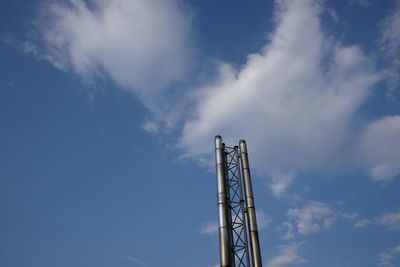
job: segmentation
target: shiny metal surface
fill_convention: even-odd
[[[228,208],[226,187],[226,183],[224,163],[224,150],[221,136],[215,136],[215,154],[216,164],[217,186],[218,193],[217,194],[218,205],[219,221],[219,232],[220,254],[220,261],[221,267],[232,267],[231,242],[228,226],[228,214],[227,212]]]
[[[248,244],[247,227],[246,223],[245,208],[245,202],[243,199],[243,185],[241,173],[240,154],[239,148],[240,147],[236,146],[234,147],[236,160],[237,162],[237,166],[236,170],[238,179],[238,185],[240,198],[240,203],[242,214],[241,212],[242,216],[241,220],[243,225],[243,244],[245,245],[244,260],[246,261],[245,265],[250,267],[250,260]]]
[[[254,202],[253,192],[248,158],[246,141],[240,139],[239,145],[240,149],[241,161],[243,176],[243,183],[244,187],[246,204],[247,208],[247,214],[249,231],[250,243],[250,248],[252,259],[253,267],[262,267],[262,262],[260,248],[259,240],[257,223]]]
[[[215,136],[215,153],[217,184],[217,193],[219,220],[220,263],[222,267],[261,267],[262,265],[258,232],[250,170],[246,143],[243,139],[239,142],[239,146],[230,147],[225,145],[222,141],[221,136]]]

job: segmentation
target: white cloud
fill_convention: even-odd
[[[357,220],[354,225],[355,228],[362,228],[366,226],[371,223],[371,221],[366,219],[359,219],[361,220]]]
[[[135,257],[131,256],[127,256],[127,259],[131,262],[137,264],[141,266],[148,266],[149,264],[149,263]]]
[[[289,222],[283,222],[282,225],[282,227],[287,227],[287,231],[285,235],[281,238],[286,239],[290,239],[294,237],[295,235],[293,231],[293,227],[291,223]]]
[[[191,20],[188,12],[184,12],[178,1],[173,0],[169,1],[158,0],[154,1],[140,0],[92,0],[88,1],[80,0],[69,0],[67,1],[49,1],[43,6],[37,25],[41,38],[43,48],[40,57],[49,61],[56,67],[65,71],[72,71],[85,78],[91,78],[105,73],[109,76],[121,87],[131,91],[144,102],[147,107],[156,112],[166,112],[159,106],[166,105],[167,94],[163,92],[172,82],[181,80],[188,69],[190,56],[190,42]]]
[[[39,52],[39,49],[34,43],[27,41],[23,43],[22,47],[23,51],[27,54],[29,54],[33,56],[37,56]]]
[[[233,143],[244,137],[248,139],[251,161],[255,170],[273,177],[271,189],[276,196],[282,197],[297,171],[333,169],[351,162],[356,162],[355,158],[363,158],[359,165],[370,170],[371,176],[377,180],[389,180],[400,172],[397,152],[393,149],[388,153],[382,149],[373,156],[363,157],[354,152],[359,135],[354,123],[357,112],[370,94],[373,87],[383,76],[375,71],[369,59],[358,46],[345,46],[335,42],[321,30],[319,17],[323,9],[323,1],[309,0],[276,0],[276,29],[259,53],[248,56],[247,63],[238,70],[227,64],[221,64],[219,77],[212,83],[189,91],[191,97],[183,96],[178,87],[172,90],[172,83],[183,80],[191,59],[191,17],[183,9],[180,1],[112,0],[69,0],[61,2],[51,1],[44,7],[37,24],[43,42],[38,46],[31,42],[26,42],[24,48],[26,52],[47,60],[60,69],[74,72],[83,77],[95,77],[105,73],[121,87],[133,92],[153,113],[155,120],[144,124],[143,128],[152,133],[174,128],[180,117],[186,118],[178,145],[185,151],[183,157],[192,157],[203,163],[212,158],[209,147],[210,139],[216,134],[222,134],[228,143]],[[360,151],[369,151],[378,147],[377,143],[368,142],[391,136],[385,142],[385,146],[400,144],[396,117],[382,119],[366,127],[366,133],[361,135],[363,140]],[[396,39],[383,34],[381,45],[385,51],[392,51],[397,44]],[[398,22],[393,18],[385,24],[390,25]],[[394,31],[395,27],[385,26],[387,32]],[[183,104],[190,108],[184,110]]]
[[[298,251],[300,247],[301,247],[302,243],[294,243],[294,244],[287,246],[281,246],[279,247],[280,251],[280,255],[270,260],[266,265],[268,267],[279,267],[290,266],[294,264],[300,264],[307,263],[307,260],[300,257],[299,258]]]
[[[330,16],[334,22],[338,22],[339,19],[337,14],[335,10],[332,8],[327,8],[327,11]]]
[[[370,172],[370,176],[375,180],[384,181],[388,181],[400,173],[400,116],[388,116],[371,123],[367,128],[361,139],[361,150],[360,155],[366,168],[368,168]]]
[[[319,16],[322,9],[319,1],[304,1],[282,0],[277,2],[277,26],[268,43],[259,53],[248,56],[248,61],[239,71],[226,64],[222,64],[219,78],[204,88],[198,99],[198,105],[191,119],[185,124],[180,144],[188,157],[212,157],[209,148],[210,138],[216,134],[221,134],[227,143],[233,143],[244,137],[248,140],[251,161],[256,171],[269,174],[276,172],[285,173],[294,173],[298,171],[309,170],[331,169],[354,161],[354,153],[357,137],[353,127],[357,111],[371,93],[372,87],[382,78],[373,69],[369,60],[357,46],[345,46],[330,41],[321,31]],[[280,195],[287,187],[289,183],[278,181],[270,186],[275,194]]]
[[[294,179],[294,175],[295,174],[291,173],[272,172],[271,175],[272,181],[269,187],[273,193],[276,197],[280,198],[284,196],[288,188]]]
[[[393,264],[395,260],[398,264],[399,263],[398,261],[400,254],[400,245],[398,245],[389,249],[385,252],[381,253],[380,256],[379,266],[389,267],[396,266]]]
[[[289,209],[287,213],[289,220],[295,224],[297,229],[298,233],[304,235],[308,235],[316,233],[323,229],[329,228],[336,218],[336,216],[333,210],[329,208],[329,206],[323,203],[319,202],[310,202],[309,204],[304,206],[301,208],[295,208]]]
[[[201,234],[208,235],[216,234],[218,231],[218,222],[212,221],[213,222],[208,222],[203,225],[200,230]]]
[[[377,219],[377,221],[379,224],[386,225],[388,226],[390,230],[400,230],[400,212],[396,213],[388,213],[384,214],[381,218]]]
[[[159,125],[156,123],[152,121],[149,121],[142,125],[142,127],[143,129],[152,134],[154,134],[158,133],[160,129],[159,130]]]

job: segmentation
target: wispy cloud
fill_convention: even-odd
[[[137,258],[132,256],[127,256],[127,259],[131,262],[141,266],[149,266],[150,264],[150,263]]]
[[[330,16],[334,22],[338,22],[339,19],[337,14],[336,11],[332,8],[327,8],[327,12]]]
[[[396,212],[398,213],[387,213],[385,214],[381,217],[377,219],[377,223],[379,224],[388,226],[390,230],[400,230],[400,212]]]
[[[354,227],[357,228],[362,228],[366,226],[371,223],[371,221],[367,219],[359,219],[361,220],[357,220],[354,224]]]
[[[285,239],[290,239],[294,237],[295,237],[295,232],[294,234],[292,223],[285,221],[287,222],[283,222],[281,227],[279,227],[279,229],[284,228],[282,229],[287,228],[287,232],[286,233],[282,238]]]
[[[271,173],[270,177],[271,175],[272,180],[269,186],[272,192],[276,197],[281,198],[285,195],[290,185],[294,179],[294,174],[292,173],[272,172]]]
[[[294,243],[288,246],[282,246],[278,247],[280,251],[280,254],[266,263],[266,267],[278,267],[291,266],[297,264],[303,264],[308,262],[307,260],[302,258],[298,255],[298,251],[302,245],[302,243]]]
[[[38,46],[33,43],[29,41],[27,41],[23,43],[22,48],[25,53],[31,55],[35,57],[38,56],[39,52],[39,50]]]
[[[213,221],[209,221],[211,222],[204,223],[200,230],[201,234],[209,235],[216,234],[218,231],[218,222]]]
[[[146,123],[142,125],[142,128],[151,134],[155,134],[159,132],[160,128],[158,124],[152,121],[150,121],[146,122]]]
[[[367,226],[368,225],[374,225],[387,226],[388,230],[392,230],[397,231],[395,230],[400,230],[400,212],[394,212],[392,213],[386,213],[379,217],[374,219],[367,219],[361,218],[357,220],[354,224],[355,229],[356,228],[363,228]]]
[[[398,266],[393,264],[396,262],[399,263],[398,258],[399,260],[400,254],[400,245],[398,245],[396,246],[391,248],[384,252],[380,254],[379,266],[389,267]]]
[[[308,235],[313,234],[318,232],[322,229],[326,229],[330,227],[336,218],[335,212],[326,204],[319,202],[310,202],[310,203],[300,208],[293,208],[288,210],[287,214],[289,219],[292,223],[296,225],[297,232],[302,235]]]

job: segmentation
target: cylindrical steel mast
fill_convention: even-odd
[[[215,136],[215,150],[217,181],[218,195],[219,228],[220,258],[221,267],[262,267],[260,248],[256,217],[251,179],[249,165],[246,143],[243,139],[239,142],[239,146],[226,146],[222,141],[221,136]],[[249,259],[251,258],[251,266]]]
[[[245,204],[243,198],[243,184],[241,170],[240,166],[241,164],[239,163],[241,156],[239,156],[240,154],[239,148],[240,147],[236,146],[233,148],[235,149],[236,157],[239,167],[236,169],[238,177],[239,187],[241,199],[241,205],[243,212],[243,219],[244,237],[244,244],[246,244],[245,252],[247,256],[246,259],[246,266],[251,266],[250,263],[249,254],[248,241],[247,228],[245,215],[244,210],[245,212]]]
[[[262,262],[260,248],[258,232],[256,216],[255,210],[253,193],[251,179],[247,150],[247,146],[245,140],[240,140],[239,144],[240,148],[241,156],[241,161],[243,173],[243,183],[244,187],[246,204],[247,208],[247,214],[249,231],[250,243],[250,247],[253,265],[253,267],[262,267]]]
[[[220,254],[220,259],[221,267],[232,267],[231,243],[230,236],[228,231],[227,204],[227,198],[225,173],[224,164],[224,150],[221,136],[215,136],[215,155],[216,163],[217,183],[217,187],[218,193],[217,198],[218,202],[219,222],[219,232]]]

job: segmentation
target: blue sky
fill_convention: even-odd
[[[0,89],[0,265],[9,267],[170,266],[212,267],[219,263],[218,249],[216,196],[213,137],[219,133],[228,144],[235,144],[241,139],[246,139],[250,156],[264,265],[268,267],[299,266],[355,267],[360,266],[400,266],[400,82],[400,2],[393,0],[342,0],[214,1],[42,0],[33,1],[3,0],[0,9]]]

